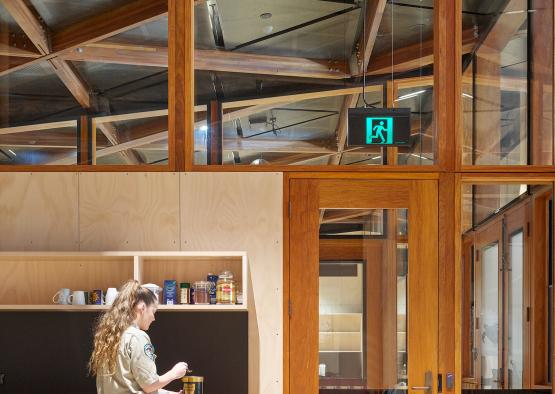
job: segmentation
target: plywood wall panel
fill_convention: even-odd
[[[4,251],[54,250],[64,251],[69,250],[75,250],[79,247],[77,192],[78,175],[74,173],[0,173],[0,235],[0,250]]]
[[[247,251],[251,278],[250,284],[252,291],[249,307],[249,393],[279,394],[283,392],[283,348],[282,344],[283,312],[282,278],[283,264],[283,248],[282,244],[283,224],[283,177],[281,173],[182,173],[181,178],[181,242],[182,250],[231,250]]]
[[[175,173],[81,173],[79,181],[79,222],[81,249],[85,251],[108,250],[179,250],[179,176]]]

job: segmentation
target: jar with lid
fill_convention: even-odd
[[[190,283],[184,282],[185,283],[180,283],[180,304],[189,304],[190,302]]]
[[[217,283],[217,304],[236,304],[236,284],[233,278],[232,272],[228,271],[224,271],[219,275]]]
[[[196,281],[193,286],[194,290],[194,304],[210,304],[210,298],[209,294],[211,285],[211,282],[205,281]]]

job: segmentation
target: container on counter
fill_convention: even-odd
[[[190,283],[184,282],[185,283],[180,283],[180,294],[179,303],[182,304],[190,304]]]
[[[203,394],[203,384],[204,378],[200,376],[185,376],[181,379],[183,383],[183,394]]]
[[[163,300],[163,304],[173,305],[178,303],[177,296],[177,284],[176,280],[165,280],[164,283]]]
[[[215,275],[211,273],[208,273],[207,277],[207,281],[212,283],[209,294],[210,298],[210,304],[216,304],[217,302],[217,293],[216,288],[218,279],[218,275]]]
[[[205,281],[198,281],[194,283],[193,287],[194,291],[194,304],[210,304],[210,298],[209,291],[210,293],[211,282]]]
[[[236,304],[236,286],[233,276],[232,272],[228,271],[223,271],[219,276],[217,284],[217,304]]]

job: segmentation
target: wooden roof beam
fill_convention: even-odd
[[[294,57],[261,55],[219,50],[195,50],[194,66],[196,70],[202,70],[226,72],[286,76],[310,78],[344,79],[350,77],[346,63],[341,61],[313,59]],[[126,43],[103,41],[74,49],[62,55],[65,60],[123,64],[162,67],[168,67],[168,51],[167,47],[148,46]]]
[[[414,44],[401,48],[395,49],[392,54],[388,52],[373,58],[367,69],[367,75],[380,75],[392,72],[392,59],[393,61],[393,71],[397,73],[411,71],[427,65],[433,64],[434,50],[434,43],[432,39]],[[472,51],[477,42],[477,38],[474,38],[474,29],[465,29],[462,36],[463,42],[462,54],[466,54]]]
[[[117,131],[115,127],[112,123],[102,123],[95,125],[106,137],[110,143],[114,146],[120,146],[121,144]],[[115,151],[120,154],[120,155],[127,164],[133,164],[131,165],[141,164],[143,161],[138,153],[134,151],[130,150],[122,149]],[[97,157],[102,157],[98,155],[100,151],[96,151],[93,155]]]
[[[50,45],[46,28],[38,19],[30,7],[26,4],[24,0],[3,0],[3,5],[12,17],[17,23],[42,55],[46,55],[50,53]]]
[[[160,18],[166,16],[168,11],[167,0],[137,0],[86,19],[50,35],[51,51],[36,59],[23,64],[12,67],[6,70],[0,71],[0,77],[24,68],[29,67],[40,62],[59,56],[64,52],[99,41],[103,40]],[[22,0],[9,0],[21,7]]]
[[[202,70],[270,75],[291,76],[295,77],[318,78],[344,79],[350,77],[345,63],[340,61],[310,59],[294,57],[261,55],[226,51],[212,50],[195,50],[194,66],[196,70]]]
[[[167,15],[168,9],[168,4],[167,0],[136,0],[116,8],[107,10],[106,12],[91,17],[71,25],[64,29],[52,35],[52,44],[53,52],[57,52],[81,46],[102,40],[132,29],[151,21],[155,20]]]
[[[37,58],[41,56],[41,54],[37,52],[32,51],[9,45],[9,43],[1,42],[0,40],[0,56],[14,57],[23,58]]]

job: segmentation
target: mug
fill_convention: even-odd
[[[159,301],[159,294],[162,289],[162,288],[155,284],[149,283],[147,284],[143,284],[142,287],[144,287],[152,291],[155,295],[157,300]]]
[[[90,298],[89,298],[91,306],[92,305],[102,305],[103,303],[103,294],[102,290],[98,289],[97,289],[90,291]]]
[[[105,300],[105,304],[108,305],[112,305],[116,298],[118,294],[118,292],[116,288],[108,288],[106,292]]]
[[[77,290],[73,292],[73,294],[68,298],[71,300],[71,304],[74,305],[84,305],[86,304],[85,299],[85,292],[80,290]]]
[[[71,303],[70,298],[71,290],[67,288],[62,288],[53,296],[52,301],[57,304],[67,305]],[[57,299],[55,298],[58,297]]]

